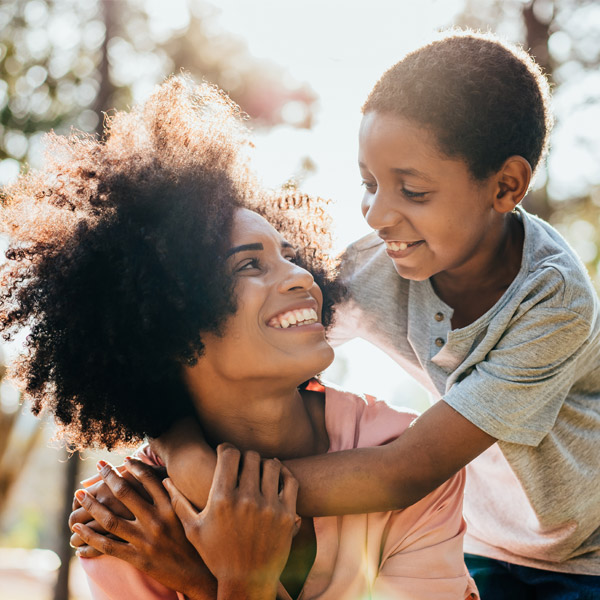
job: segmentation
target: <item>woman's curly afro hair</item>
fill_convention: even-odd
[[[546,152],[549,134],[553,122],[549,106],[549,89],[547,81],[533,58],[521,49],[503,42],[491,34],[453,31],[447,33],[441,38],[410,53],[384,73],[371,92],[363,107],[363,113],[376,112],[389,113],[409,120],[431,131],[437,139],[440,149],[445,155],[465,160],[474,179],[481,180],[498,171],[506,159],[516,154],[526,158],[534,171]]]
[[[104,142],[79,133],[66,137],[49,134],[45,168],[22,176],[1,195],[0,230],[11,242],[0,270],[0,329],[6,341],[26,329],[25,350],[12,369],[30,400],[35,414],[48,407],[62,427],[72,447],[98,446],[112,448],[162,434],[176,419],[194,411],[181,376],[182,364],[192,364],[203,351],[202,332],[220,333],[225,320],[236,310],[232,279],[224,267],[234,212],[242,206],[262,214],[292,243],[301,249],[300,260],[324,291],[323,323],[327,325],[342,288],[333,279],[332,265],[322,253],[329,248],[329,221],[320,199],[261,191],[249,170],[246,151],[251,145],[238,108],[222,93],[208,84],[197,86],[183,76],[167,79],[144,104],[128,112],[118,112],[108,120]]]

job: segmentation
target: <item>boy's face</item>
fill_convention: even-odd
[[[396,270],[402,277],[413,280],[423,280],[442,273],[462,277],[481,272],[482,264],[497,239],[503,218],[493,207],[495,188],[493,178],[482,181],[473,180],[465,161],[448,157],[441,153],[432,134],[411,122],[389,114],[370,112],[363,117],[359,133],[359,166],[365,190],[362,202],[362,212],[367,222],[386,243],[387,250]]]

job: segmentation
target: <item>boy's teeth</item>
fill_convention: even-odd
[[[394,242],[388,242],[387,244],[388,248],[392,250],[393,251],[402,251],[406,250],[409,246],[411,244],[403,242],[398,243]]]

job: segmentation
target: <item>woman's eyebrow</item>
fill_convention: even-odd
[[[262,243],[252,243],[238,246],[231,248],[226,254],[226,259],[233,255],[240,252],[247,251],[251,251],[264,250],[264,247]],[[295,247],[290,243],[286,241],[282,241],[281,246],[284,249],[290,248],[295,250]]]
[[[249,251],[264,250],[264,247],[262,243],[253,243],[251,244],[246,244],[234,247],[229,250],[226,254],[226,259],[234,254],[245,251]]]

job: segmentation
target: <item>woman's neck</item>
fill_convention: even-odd
[[[224,442],[232,443],[241,450],[254,450],[264,457],[276,457],[282,460],[326,452],[329,446],[324,421],[324,403],[320,394],[300,392],[295,386],[276,387],[271,381],[266,385],[262,382],[228,382],[220,385],[213,379],[192,376],[188,380],[207,441],[214,445]],[[206,389],[205,381],[211,381],[210,388]]]

